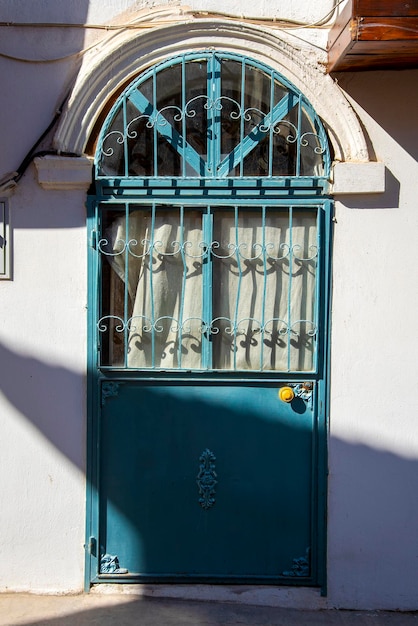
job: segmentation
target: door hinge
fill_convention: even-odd
[[[85,546],[86,549],[89,554],[93,556],[97,556],[97,541],[95,537],[91,536],[88,541],[88,542]]]

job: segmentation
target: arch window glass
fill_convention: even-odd
[[[278,73],[256,62],[229,54],[214,53],[187,54],[153,68],[140,77],[120,98],[109,117],[101,135],[97,166],[97,177],[195,177],[214,178],[237,177],[322,177],[328,175],[329,164],[327,142],[323,127],[307,100]]]

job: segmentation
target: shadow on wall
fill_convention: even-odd
[[[400,182],[386,166],[385,169],[385,189],[384,193],[372,194],[352,194],[338,197],[339,199],[347,208],[351,208],[363,210],[372,209],[398,209],[400,201]]]
[[[415,160],[418,160],[418,141],[417,126],[415,122],[418,105],[418,69],[398,71],[376,71],[341,73],[337,74],[339,87],[363,109],[367,115],[385,131],[387,135]],[[343,200],[346,207],[355,208],[361,207],[366,209],[381,208],[399,208],[400,185],[394,173],[386,168],[385,193],[367,198],[354,195]],[[373,156],[373,146],[369,145],[370,152]]]
[[[38,184],[19,185],[15,193],[16,202],[13,201],[13,214],[10,226],[13,232],[22,229],[40,230],[39,241],[39,247],[45,235],[42,231],[55,229],[59,230],[82,229],[82,239],[83,253],[86,239],[86,192],[82,190],[74,190],[69,194],[60,190],[45,190]],[[20,262],[25,263],[27,259],[22,259],[21,255],[16,255],[16,263]],[[32,172],[28,171],[27,175],[32,174],[36,176],[34,164],[31,168]],[[63,248],[61,254],[68,254],[68,250]]]
[[[82,25],[86,23],[90,0],[44,0],[40,2],[27,2],[27,0],[13,0],[13,2],[0,2],[1,22],[15,24],[24,23],[41,25],[36,27],[0,26],[1,52],[7,54],[10,58],[0,58],[0,73],[2,77],[2,92],[7,95],[8,106],[3,105],[0,123],[0,134],[2,138],[2,149],[0,155],[0,178],[24,164],[25,155],[31,150],[47,150],[51,148],[48,139],[37,145],[38,141],[54,119],[78,73],[81,61],[80,51],[85,47],[85,30],[81,27],[67,27],[72,24]],[[47,26],[61,23],[67,24],[65,28]]]
[[[85,467],[85,417],[86,409],[83,400],[85,396],[85,382],[83,376],[63,367],[53,366],[37,358],[20,355],[0,343],[0,390],[10,403],[25,417],[75,465],[84,472]]]
[[[334,606],[344,608],[363,607],[398,608],[402,610],[416,610],[416,581],[418,557],[418,538],[417,527],[418,459],[403,458],[391,452],[375,449],[368,445],[354,444],[332,437],[329,446],[329,462],[330,466],[328,504],[330,529],[328,547],[331,566],[328,575],[328,587]],[[400,439],[405,439],[407,435],[403,433]]]
[[[413,159],[418,160],[418,149],[416,115],[418,104],[418,70],[349,72],[338,74],[338,85],[373,118],[403,149],[411,155]]]
[[[161,554],[161,541],[151,519],[146,519],[137,498],[128,497],[130,488],[139,495],[140,479],[146,485],[149,476],[158,476],[151,487],[156,493],[155,503],[165,521],[168,517],[182,528],[181,514],[190,504],[178,501],[171,493],[177,468],[190,453],[195,457],[193,437],[197,437],[199,453],[210,440],[213,423],[225,441],[225,458],[232,459],[233,470],[225,500],[232,513],[244,505],[259,513],[261,526],[272,509],[271,492],[267,488],[257,492],[256,501],[249,502],[248,480],[252,480],[252,467],[258,467],[262,473],[269,470],[264,455],[276,455],[277,488],[282,489],[282,480],[294,472],[308,443],[306,422],[300,422],[301,414],[289,415],[283,427],[261,410],[254,428],[247,410],[232,412],[227,406],[221,408],[221,395],[214,399],[219,406],[211,406],[203,396],[193,410],[198,419],[191,429],[188,419],[181,419],[176,435],[176,412],[171,409],[183,405],[181,413],[189,413],[187,394],[183,392],[183,400],[176,406],[163,394],[158,397],[157,416],[165,410],[163,427],[170,426],[170,437],[164,439],[164,428],[153,431],[152,410],[148,403],[148,414],[143,425],[141,405],[129,409],[130,395],[124,411],[117,410],[118,397],[108,397],[105,406],[117,408],[105,414],[106,426],[104,443],[109,455],[103,459],[102,471],[108,482],[102,512],[104,528],[110,522],[111,551],[119,554],[134,567],[138,562],[159,561]],[[339,581],[350,588],[348,595],[353,598],[352,606],[371,606],[370,598],[377,597],[374,606],[384,607],[382,590],[386,589],[389,609],[392,597],[405,598],[405,608],[411,608],[416,577],[415,564],[418,557],[418,538],[416,531],[418,480],[418,462],[365,445],[355,445],[333,438],[330,442],[331,466],[329,508],[330,527],[329,548],[331,563],[329,586],[331,594],[338,606],[338,597],[347,598],[347,592],[338,589]],[[83,377],[63,367],[54,367],[39,359],[20,355],[0,344],[0,390],[19,412],[78,467],[84,471],[85,429],[83,400],[85,393]],[[301,495],[303,475],[301,484],[289,482],[280,496],[288,498],[288,528],[296,527],[291,517],[303,512],[293,494]],[[198,510],[197,467],[193,467],[191,482],[193,505]],[[175,566],[176,555],[184,552],[183,541],[189,541],[187,527],[177,551],[171,545],[170,558]],[[224,469],[221,461],[217,465],[219,486],[217,492],[221,498]],[[168,496],[169,514],[160,496],[165,486]],[[205,410],[210,421],[204,429],[198,428]],[[196,545],[190,544],[190,553],[203,554],[198,540]],[[232,514],[229,534],[233,536],[236,523]],[[182,486],[181,498],[188,497]],[[146,449],[153,442],[157,449]],[[154,391],[148,390],[149,402]],[[259,485],[265,484],[262,474]],[[125,525],[121,533],[119,523]]]

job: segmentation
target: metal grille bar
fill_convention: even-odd
[[[120,96],[108,116],[99,138],[96,156],[96,176],[99,181],[114,177],[195,177],[218,178],[251,176],[272,178],[279,176],[327,178],[329,174],[330,158],[328,144],[323,125],[303,95],[281,75],[259,62],[229,52],[206,52],[182,55],[154,67],[142,75]],[[194,76],[191,92],[188,83],[188,71],[197,66],[203,69]],[[157,80],[161,72],[168,73],[161,82]]]
[[[155,204],[141,205],[102,205],[102,231],[98,244],[102,282],[100,311],[97,327],[99,342],[102,346],[100,367],[154,370],[180,370],[285,371],[290,372],[315,371],[319,297],[319,213],[322,205],[282,206],[264,204],[258,208],[250,205],[192,207]]]

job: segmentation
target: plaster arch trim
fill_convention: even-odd
[[[305,95],[323,121],[333,147],[335,161],[368,163],[369,157],[365,135],[353,109],[336,83],[319,65],[316,58],[311,59],[309,55],[297,48],[274,31],[242,22],[224,20],[192,19],[146,31],[128,30],[109,37],[87,54],[80,69],[71,94],[63,111],[60,122],[54,137],[54,148],[58,151],[82,155],[85,151],[87,142],[107,104],[123,85],[127,84],[147,68],[169,57],[188,51],[215,49],[229,51],[251,57],[266,64],[281,73]]]

